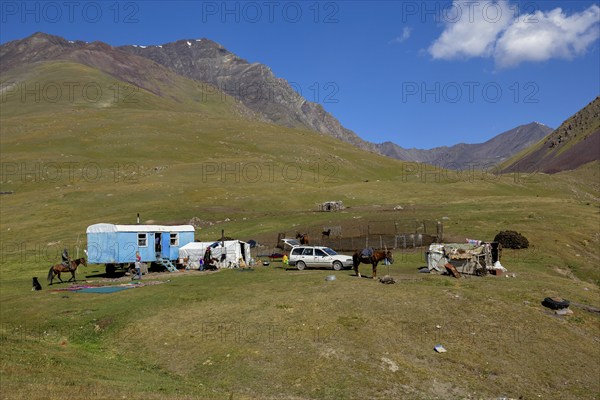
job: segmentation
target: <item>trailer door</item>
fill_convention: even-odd
[[[162,232],[161,235],[161,254],[162,258],[167,259],[171,259],[170,254],[170,233],[168,232]]]

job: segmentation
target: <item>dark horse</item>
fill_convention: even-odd
[[[70,261],[69,267],[67,267],[61,263],[50,267],[47,278],[50,285],[52,285],[52,283],[54,276],[57,276],[60,281],[64,282],[60,276],[61,272],[70,272],[72,276],[68,281],[68,282],[72,281],[76,281],[75,273],[77,269],[80,264],[87,266],[86,260],[83,257],[78,259]]]
[[[296,238],[299,239],[300,243],[300,244],[305,245],[309,244],[309,238],[308,233],[300,234],[302,233],[297,233]]]
[[[393,263],[393,257],[391,251],[374,251],[370,257],[364,257],[361,251],[356,251],[353,255],[353,265],[356,276],[361,277],[361,275],[358,271],[358,267],[361,262],[367,264],[372,264],[372,278],[375,279],[377,271],[377,266],[379,262],[385,259],[391,264]]]

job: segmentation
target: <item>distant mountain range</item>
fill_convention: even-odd
[[[520,126],[505,132],[483,143],[473,144],[460,143],[449,147],[439,147],[427,150],[419,149],[406,149],[394,143],[388,142],[376,144],[366,141],[345,127],[319,104],[308,101],[298,94],[286,80],[275,77],[269,67],[259,63],[250,63],[230,52],[222,46],[208,39],[183,40],[156,46],[131,45],[116,47],[100,42],[71,41],[60,37],[42,33],[36,33],[27,38],[6,43],[0,46],[0,73],[28,67],[38,62],[66,60],[79,63],[99,70],[117,79],[168,99],[176,104],[199,104],[206,97],[235,100],[233,107],[237,115],[250,119],[288,127],[311,130],[344,141],[362,149],[406,161],[427,163],[451,169],[464,168],[467,163],[476,167],[504,163],[518,154],[522,154],[552,132],[552,128],[535,122]],[[585,129],[576,140],[590,136],[593,116],[598,120],[597,112],[592,106],[591,117],[581,116],[570,122],[570,126],[558,128],[556,137],[547,139],[542,147],[555,143],[550,152],[557,153],[567,146],[566,142],[574,143],[570,136],[572,130]],[[541,156],[539,152],[527,160],[534,162]],[[580,158],[585,161],[592,156]],[[592,134],[591,141],[596,140]]]
[[[551,132],[552,128],[536,122],[520,126],[500,134],[483,143],[475,144],[468,144],[462,143],[451,146],[438,147],[427,150],[419,149],[405,149],[391,142],[386,142],[377,146],[382,154],[405,161],[421,162],[449,169],[464,169],[467,163],[475,168],[482,168],[491,164],[498,165],[507,159],[539,141]]]

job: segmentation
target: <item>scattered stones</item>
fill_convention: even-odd
[[[381,360],[387,367],[390,371],[395,372],[396,372],[399,370],[399,366],[393,361],[390,359],[386,357],[382,357]]]
[[[194,228],[198,228],[203,227],[210,226],[214,225],[214,222],[210,221],[203,220],[197,217],[192,217],[188,222],[188,224],[194,226]]]
[[[568,308],[563,308],[565,309],[555,310],[555,314],[558,315],[572,315],[573,313],[573,311]]]

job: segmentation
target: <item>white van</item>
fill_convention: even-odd
[[[344,268],[349,268],[353,266],[352,256],[338,254],[329,247],[319,246],[300,245],[292,248],[289,258],[289,265],[294,266],[299,270],[303,270],[307,267],[328,268],[332,268],[337,271],[338,271]]]

